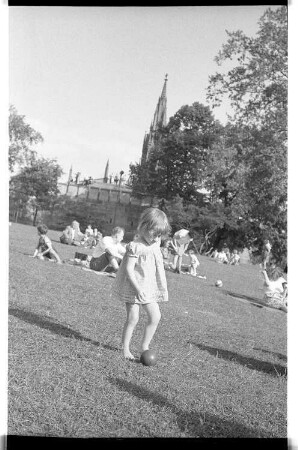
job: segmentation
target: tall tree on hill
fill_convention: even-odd
[[[203,183],[210,150],[214,142],[218,139],[222,128],[219,122],[215,120],[209,108],[195,101],[191,106],[186,105],[180,108],[174,116],[170,118],[168,125],[160,133],[160,137],[151,154],[147,163],[131,165],[130,170],[134,178],[132,184],[134,195],[143,192],[168,200],[178,195],[186,201],[195,201],[199,199],[198,189]]]
[[[57,164],[56,160],[41,158],[35,158],[16,175],[12,176],[10,182],[10,201],[17,205],[18,209],[29,202],[34,211],[33,224],[35,226],[37,215],[39,210],[48,209],[52,206],[59,193],[58,184],[58,180],[63,172],[61,167]]]
[[[14,172],[16,167],[22,167],[36,157],[36,153],[33,149],[34,145],[44,141],[41,134],[30,126],[25,120],[25,116],[18,114],[17,110],[12,104],[9,109],[9,169],[12,174]]]
[[[286,252],[285,241],[287,198],[287,7],[281,7],[274,11],[268,9],[260,19],[258,32],[255,38],[246,37],[242,31],[227,33],[229,38],[216,58],[218,64],[232,60],[235,64],[233,68],[211,76],[207,96],[215,108],[228,95],[235,114],[229,119],[242,133],[241,139],[234,148],[236,159],[232,159],[231,164],[241,163],[241,179],[236,176],[230,177],[231,173],[223,171],[220,156],[224,156],[221,151],[218,159],[219,164],[218,171],[213,170],[214,176],[226,178],[226,195],[231,187],[231,181],[235,182],[236,193],[232,207],[242,207],[242,215],[253,224],[260,243],[264,232],[274,240],[276,253],[281,245]]]

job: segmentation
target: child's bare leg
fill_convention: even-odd
[[[49,252],[51,256],[55,256],[53,257],[55,258],[57,263],[59,264],[63,263],[62,262],[59,256],[56,251],[55,252],[52,248],[52,250],[49,251],[51,252]]]
[[[134,357],[130,351],[130,343],[132,336],[134,330],[138,322],[139,318],[139,306],[138,304],[134,304],[126,303],[126,306],[127,318],[123,329],[122,340],[124,357],[130,359],[134,359]]]
[[[182,257],[180,254],[178,257],[177,267],[177,271],[180,273],[181,273],[182,261]]]
[[[158,303],[150,303],[148,304],[144,304],[143,306],[147,314],[147,323],[145,327],[144,333],[141,345],[141,352],[142,352],[148,349],[151,341],[154,335],[160,320],[161,316],[159,305]]]

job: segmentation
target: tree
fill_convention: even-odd
[[[9,168],[10,172],[14,172],[16,167],[22,167],[36,157],[36,153],[32,147],[38,143],[43,142],[43,138],[41,134],[32,128],[29,124],[25,122],[25,115],[19,115],[15,107],[12,104],[9,109],[9,142],[10,140],[9,149]]]
[[[223,181],[224,188],[220,194],[225,202],[230,204],[231,212],[235,218],[238,214],[249,225],[250,235],[254,235],[256,242],[260,246],[265,235],[273,240],[273,251],[277,254],[286,253],[287,203],[287,7],[281,7],[274,11],[268,9],[259,21],[259,30],[255,38],[249,38],[240,31],[228,33],[228,42],[224,44],[216,59],[219,65],[228,60],[235,62],[235,66],[228,71],[211,76],[207,97],[215,108],[227,94],[235,113],[230,120],[237,131],[227,147],[229,167],[223,165],[219,156],[219,166],[213,165],[213,177]],[[238,165],[240,169],[234,169]]]
[[[59,194],[58,181],[63,172],[61,167],[57,164],[56,160],[41,158],[36,158],[31,161],[29,165],[22,168],[18,174],[11,177],[10,184],[10,194],[11,200],[18,202],[21,200],[21,204],[30,203],[34,211],[33,224],[35,226],[38,211],[41,210],[50,208],[53,204]]]
[[[205,171],[210,149],[220,134],[221,128],[219,122],[215,120],[209,108],[195,101],[191,106],[186,105],[180,108],[174,116],[170,118],[168,125],[160,132],[160,136],[151,153],[149,160],[145,163],[130,166],[133,191],[134,195],[146,192],[152,195],[169,200],[179,195],[186,201],[198,201],[200,197],[198,189],[202,184],[205,177]]]
[[[248,124],[271,128],[271,132],[286,133],[287,129],[287,31],[287,8],[283,6],[273,12],[269,7],[259,21],[259,30],[255,38],[248,37],[241,31],[227,32],[229,39],[214,60],[220,65],[227,60],[231,60],[237,64],[225,73],[217,73],[209,78],[210,83],[207,91],[207,97],[214,107],[219,105],[227,94],[234,111],[234,120],[238,120],[242,124]]]

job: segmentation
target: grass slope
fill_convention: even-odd
[[[257,267],[249,265],[231,266],[219,265],[209,258],[200,256],[200,273],[207,275],[207,281],[167,272],[170,302],[161,305],[162,318],[151,347],[158,352],[158,364],[152,368],[125,361],[120,350],[121,331],[125,318],[124,305],[115,301],[109,294],[114,280],[67,264],[61,265],[29,258],[37,243],[36,228],[13,223],[10,229],[9,311],[8,434],[28,436],[87,437],[244,437],[286,438],[286,390],[287,386],[286,363],[286,313],[259,305],[262,295],[262,280]],[[73,258],[77,248],[59,244],[59,233],[50,230],[48,234],[63,259]],[[137,352],[145,318],[143,313],[133,338],[132,351]],[[213,282],[219,278],[223,281],[223,288],[217,289]]]

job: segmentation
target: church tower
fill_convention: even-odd
[[[158,131],[161,127],[165,127],[167,124],[167,99],[166,94],[167,80],[168,74],[166,74],[162,91],[161,95],[158,100],[152,123],[151,123],[149,132],[145,134],[143,143],[141,163],[143,163],[147,161],[150,155],[151,150],[158,137]]]

